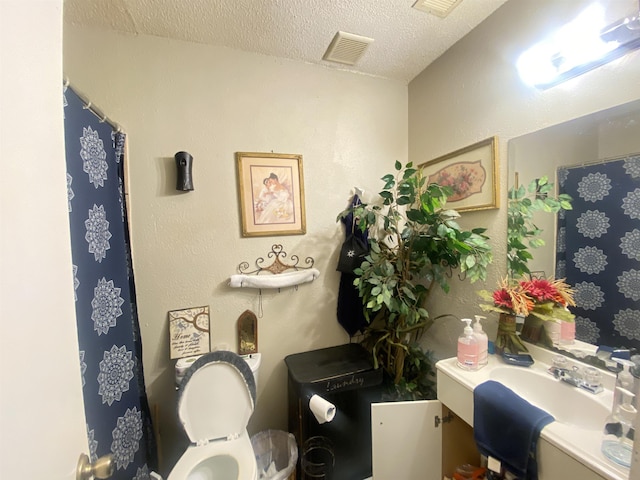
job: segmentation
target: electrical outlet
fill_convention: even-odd
[[[229,344],[227,343],[221,342],[223,343],[219,343],[214,346],[213,351],[220,351],[218,350],[224,351],[228,351],[229,349]]]

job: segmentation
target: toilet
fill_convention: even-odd
[[[256,398],[256,376],[260,363],[260,354],[253,354],[251,358],[243,358],[231,351],[215,351],[204,355],[193,362],[184,375],[178,391],[177,413],[181,424],[191,443],[169,475],[167,480],[257,480],[257,468],[255,456],[247,430],[247,424],[253,412]]]

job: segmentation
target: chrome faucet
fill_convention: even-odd
[[[602,392],[603,388],[601,384],[601,378],[600,373],[595,367],[585,367],[582,372],[579,367],[575,365],[569,368],[566,357],[559,356],[554,357],[553,364],[548,370],[554,377],[573,386],[584,389],[591,393],[596,394]]]

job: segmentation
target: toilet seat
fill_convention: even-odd
[[[185,374],[178,393],[178,416],[181,424],[191,443],[170,473],[168,480],[207,480],[217,478],[231,478],[239,480],[255,480],[257,476],[257,468],[254,452],[246,428],[254,409],[255,397],[255,382],[253,373],[244,359],[232,352],[216,351],[203,356],[191,365]]]

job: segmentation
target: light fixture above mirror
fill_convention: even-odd
[[[596,3],[591,5],[573,20],[556,31],[544,40],[525,51],[518,59],[517,66],[520,76],[525,83],[543,89],[551,87],[619,58],[640,47],[640,7],[631,15],[624,17],[609,25],[605,25],[605,12],[602,6]]]

